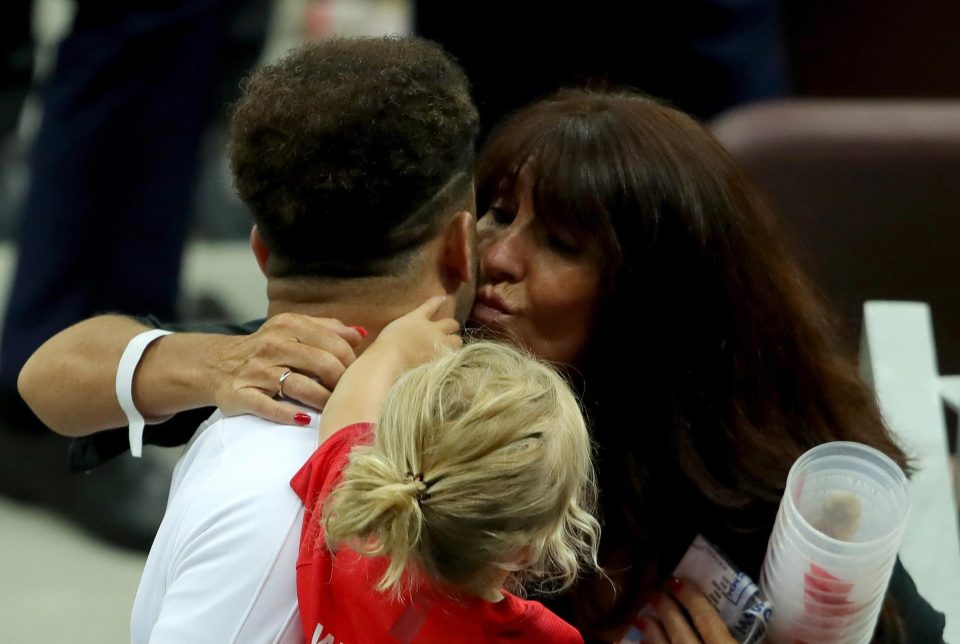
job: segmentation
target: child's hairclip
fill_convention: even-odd
[[[407,480],[417,482],[416,501],[420,503],[431,498],[431,494],[427,491],[430,485],[433,481],[429,484],[425,480],[424,474],[422,472],[414,474],[412,471],[408,470],[406,473]]]

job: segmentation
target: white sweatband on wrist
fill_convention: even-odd
[[[145,420],[134,404],[132,387],[134,375],[144,352],[153,341],[173,332],[159,329],[153,329],[141,333],[132,338],[121,356],[118,366],[115,384],[117,399],[121,408],[126,415],[129,427],[128,432],[131,455],[139,458],[142,454],[143,435]]]

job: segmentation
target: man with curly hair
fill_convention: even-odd
[[[448,295],[440,314],[462,320],[471,308],[475,277],[475,211],[472,175],[477,116],[463,72],[439,46],[417,38],[336,39],[300,48],[252,75],[235,110],[230,137],[230,155],[238,193],[254,213],[251,247],[268,281],[269,311],[265,328],[285,329],[298,360],[250,395],[253,405],[272,405],[276,424],[220,408],[201,428],[176,468],[167,512],[149,555],[133,609],[132,642],[283,642],[304,640],[297,608],[295,574],[304,507],[289,482],[316,448],[318,415],[314,409],[296,406],[284,397],[323,404],[309,393],[319,385],[299,372],[331,372],[334,381],[358,351],[389,322],[434,295]],[[160,338],[150,349],[155,355],[206,350],[188,333]],[[320,333],[340,335],[342,354],[310,355],[299,342]],[[136,454],[140,437],[131,430],[131,447]],[[136,321],[119,319],[137,333]],[[152,409],[140,410],[145,416],[163,415]],[[350,328],[328,317],[360,326]]]

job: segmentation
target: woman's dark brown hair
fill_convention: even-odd
[[[826,311],[788,251],[773,218],[716,140],[692,118],[637,93],[567,90],[520,111],[495,132],[479,161],[478,212],[483,214],[496,197],[513,198],[521,171],[531,176],[534,211],[543,222],[581,236],[604,260],[606,292],[592,344],[578,369],[596,443],[604,529],[601,551],[621,587],[614,601],[596,600],[601,582],[586,579],[560,611],[588,632],[626,622],[640,592],[653,589],[668,575],[697,532],[712,540],[756,580],[790,465],[807,449],[830,440],[854,440],[876,447],[905,467],[907,459],[883,425],[872,394],[858,376],[853,359],[842,352]],[[880,630],[892,634],[897,630],[895,614],[886,610]]]

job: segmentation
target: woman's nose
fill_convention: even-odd
[[[525,274],[529,251],[529,245],[525,242],[523,232],[512,226],[495,234],[483,248],[481,258],[483,275],[491,282],[517,282],[522,280]]]

